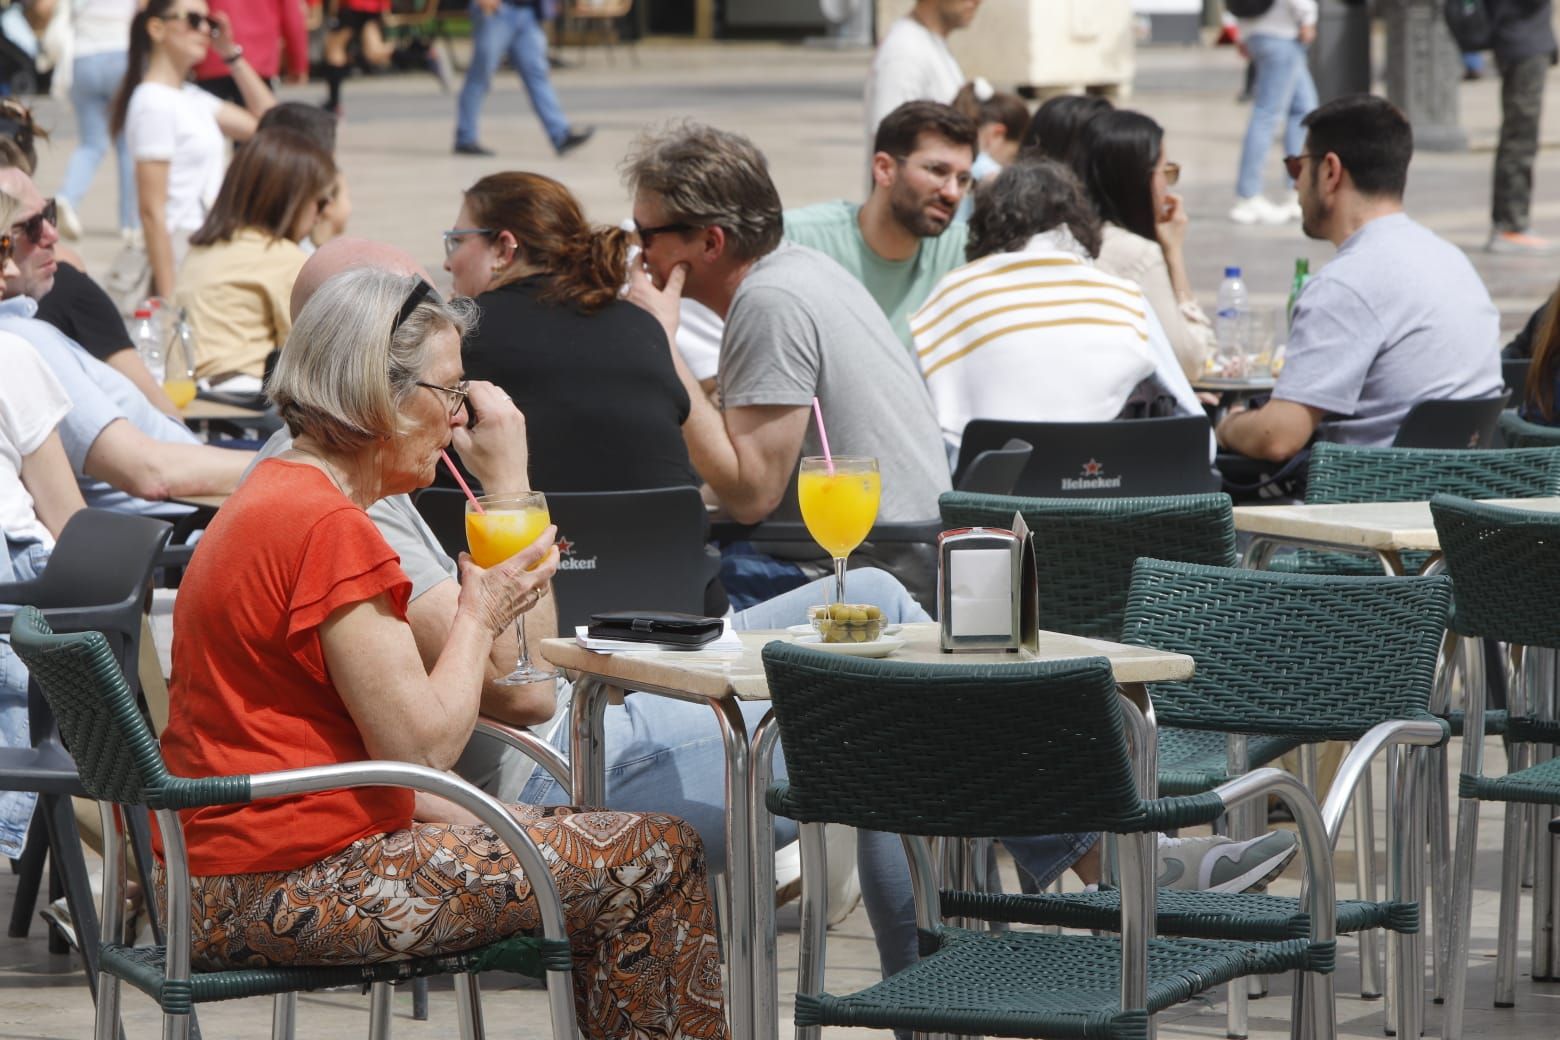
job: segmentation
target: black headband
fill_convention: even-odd
[[[441,301],[433,287],[425,279],[419,278],[416,284],[410,292],[401,307],[392,329],[392,337],[425,299],[431,295],[436,303]]]

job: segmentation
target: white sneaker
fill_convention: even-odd
[[[1232,222],[1243,225],[1273,225],[1285,223],[1289,218],[1285,212],[1263,196],[1240,197],[1229,212],[1229,218]]]
[[[80,220],[70,203],[62,197],[56,197],[56,214],[58,222],[58,229],[65,238],[72,240],[80,239],[83,230]]]

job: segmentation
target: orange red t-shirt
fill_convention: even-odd
[[[203,777],[253,773],[369,759],[355,722],[331,683],[318,634],[319,626],[336,610],[384,594],[403,621],[411,587],[396,555],[363,510],[346,498],[319,468],[273,458],[260,464],[219,512],[199,542],[175,603],[169,724],[160,741],[169,769],[178,776]],[[266,800],[242,806],[203,808],[182,813],[192,875],[201,876],[291,870],[323,859],[362,837],[409,827],[414,804],[411,792],[387,788],[365,788]],[[153,839],[161,856],[160,834]]]

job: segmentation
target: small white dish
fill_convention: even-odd
[[[900,649],[906,644],[906,640],[885,635],[872,642],[825,643],[820,641],[820,637],[807,626],[799,626],[807,629],[807,633],[798,637],[795,642],[800,645],[842,655],[869,658],[886,658]]]
[[[786,630],[789,634],[799,637],[816,635],[816,631],[810,623],[788,626]],[[902,630],[902,624],[892,623],[885,626],[882,631],[882,638],[896,635]]]

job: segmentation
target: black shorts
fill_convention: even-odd
[[[380,13],[351,10],[337,12],[328,25],[328,31],[334,32],[346,29],[359,34],[365,26],[371,23],[377,23],[383,28],[383,18]]]

